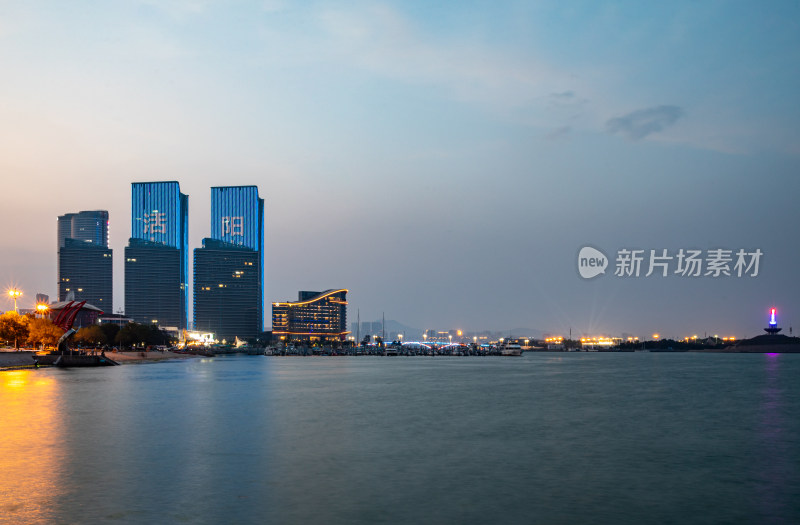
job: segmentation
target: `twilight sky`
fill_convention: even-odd
[[[349,287],[350,319],[391,318],[419,328],[476,330],[528,327],[555,334],[606,333],[681,337],[694,334],[755,335],[766,323],[766,309],[775,304],[781,325],[800,329],[797,228],[800,223],[800,5],[796,2],[475,2],[218,2],[205,0],[89,2],[6,1],[0,4],[0,173],[2,177],[0,285],[21,287],[26,308],[37,291],[56,295],[56,217],[64,212],[109,209],[115,275],[114,310],[124,307],[123,251],[130,233],[130,182],[177,180],[189,198],[191,247],[209,235],[210,186],[255,184],[266,202],[266,301],[295,299],[297,291]],[[758,276],[681,277],[674,259],[668,276],[645,276],[650,250],[728,250],[739,251],[763,251]],[[586,281],[578,274],[577,253],[585,244],[599,249],[611,259],[605,274]],[[646,250],[641,277],[615,277],[617,251],[624,248]]]

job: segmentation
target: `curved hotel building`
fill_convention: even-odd
[[[346,330],[346,299],[347,289],[331,289],[323,292],[299,291],[297,302],[277,302],[272,304],[272,319],[273,337],[286,341],[330,342],[343,341],[350,332]]]

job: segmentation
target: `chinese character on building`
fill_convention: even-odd
[[[166,213],[155,210],[151,214],[145,213],[144,216],[144,233],[150,233],[152,234],[159,233],[166,234]]]
[[[243,216],[225,216],[221,218],[222,235],[230,234],[232,236],[244,236],[244,228],[243,226],[244,220]]]

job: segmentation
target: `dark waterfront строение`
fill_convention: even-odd
[[[795,355],[743,354],[526,354],[521,358],[289,358],[241,356],[105,369],[0,371],[0,405],[2,409],[0,521],[12,523],[71,522],[469,523],[800,523],[800,359]]]

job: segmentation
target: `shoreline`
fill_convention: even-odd
[[[106,357],[121,364],[133,364],[149,362],[157,362],[169,360],[178,360],[202,357],[195,354],[178,353],[167,351],[152,351],[148,352],[140,351],[135,351],[131,352],[106,352]]]
[[[128,365],[190,359],[206,356],[196,354],[178,353],[167,351],[151,351],[147,352],[139,351],[124,352],[107,352],[105,356],[121,365]],[[694,349],[678,351],[646,350],[655,353],[723,353],[728,354],[739,353],[757,353],[768,354],[779,353],[783,354],[800,353],[800,345],[757,345],[752,346],[730,347],[719,349]],[[0,350],[0,371],[6,371],[30,369],[35,369],[32,356],[37,352],[30,350],[24,350],[14,351]],[[560,353],[564,351],[543,351],[529,351],[523,353]],[[633,353],[631,352],[605,351],[594,353]],[[51,366],[42,366],[43,369]]]
[[[135,364],[187,359],[201,357],[197,355],[191,354],[176,353],[167,351],[164,352],[156,351],[145,352],[135,351],[133,352],[107,352],[106,356],[121,365],[128,364]],[[21,350],[19,351],[0,351],[0,371],[35,368],[32,356],[37,352],[30,350]]]

